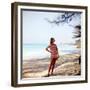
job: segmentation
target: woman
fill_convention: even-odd
[[[53,71],[55,66],[56,61],[59,57],[57,45],[53,42],[55,42],[55,39],[53,38],[50,39],[50,45],[46,48],[46,52],[47,51],[51,53],[51,60],[48,71],[48,76],[51,74],[52,75],[53,75]],[[51,72],[51,73],[50,73],[50,72]]]

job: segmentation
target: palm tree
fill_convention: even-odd
[[[72,37],[76,39],[75,42],[76,47],[79,48],[81,47],[81,25],[79,25],[75,26],[75,28],[74,37]]]

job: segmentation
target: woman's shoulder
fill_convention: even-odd
[[[58,45],[54,44],[52,45],[56,46]]]
[[[51,44],[50,47],[55,46],[56,47],[58,45],[54,44]]]

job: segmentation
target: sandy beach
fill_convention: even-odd
[[[56,63],[54,71],[54,74],[52,75],[57,76],[67,76],[65,75],[70,76],[80,75],[81,68],[79,63],[79,59],[80,55],[78,54],[68,54],[60,56]],[[23,60],[23,64],[22,67],[23,65],[22,70],[22,78],[35,78],[38,77],[36,78],[41,77],[46,77],[48,73],[48,67],[50,63],[50,58],[42,58],[44,59],[29,60]]]

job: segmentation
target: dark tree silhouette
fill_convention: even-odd
[[[81,46],[81,25],[79,25],[75,26],[75,28],[74,37],[72,38],[77,38],[77,40],[75,40],[76,42],[77,49],[78,48],[82,47]]]
[[[58,17],[54,18],[56,19],[50,20],[47,18],[44,19],[46,20],[50,23],[52,24],[53,23],[57,25],[59,25],[61,23],[68,23],[72,21],[75,17],[80,15],[80,12],[76,13],[78,12],[63,12],[59,15],[56,16]]]
[[[74,29],[76,29],[74,33],[75,33],[74,37],[77,38],[81,37],[81,27],[82,26],[78,25],[74,27],[76,28]]]
[[[76,40],[76,44],[77,48],[80,48],[81,46],[81,27],[82,26],[78,25],[76,27],[75,25],[75,30],[74,34],[75,32],[74,38],[78,38],[78,40]],[[79,64],[81,64],[81,56],[80,54],[79,60]]]

